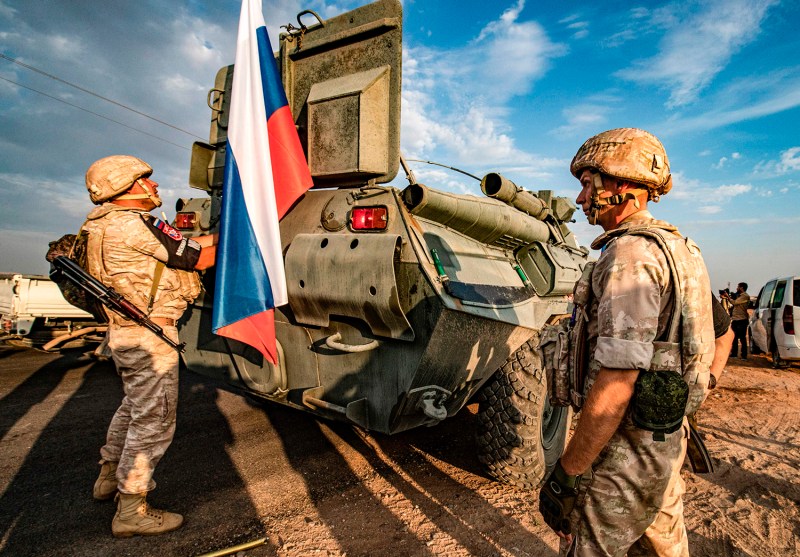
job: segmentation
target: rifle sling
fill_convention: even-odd
[[[152,311],[154,303],[158,288],[165,265],[162,261],[157,261],[154,271],[153,281],[148,302],[147,311],[148,316]]]

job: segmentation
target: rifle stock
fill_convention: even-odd
[[[52,278],[59,274],[95,298],[106,307],[125,318],[133,321],[137,324],[148,329],[170,346],[179,352],[183,352],[185,343],[177,343],[168,337],[160,326],[154,322],[141,310],[111,287],[107,287],[89,274],[74,261],[65,256],[57,256],[52,260],[53,269],[50,274]]]
[[[696,428],[697,421],[695,416],[691,414],[688,418],[690,433],[687,445],[687,455],[694,473],[714,473],[714,466],[703,440]]]

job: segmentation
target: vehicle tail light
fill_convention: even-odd
[[[784,333],[788,335],[795,335],[793,312],[793,306],[789,305],[785,305],[783,313],[782,318]]]
[[[387,228],[388,222],[388,211],[386,207],[356,207],[351,211],[350,220],[352,230],[383,230]]]
[[[11,319],[4,318],[0,324],[2,328],[6,333],[10,333],[13,327],[13,324]]]
[[[175,228],[183,230],[193,230],[198,222],[198,212],[177,212],[175,219]]]

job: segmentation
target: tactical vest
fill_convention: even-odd
[[[673,307],[666,337],[653,341],[654,351],[649,371],[673,371],[680,374],[689,387],[689,394],[685,414],[695,413],[705,399],[710,374],[709,370],[714,352],[714,337],[711,313],[710,286],[699,248],[691,239],[681,236],[676,227],[662,221],[655,220],[610,231],[598,238],[592,245],[595,250],[618,237],[631,234],[648,237],[656,241],[665,255],[670,271],[673,287]]]

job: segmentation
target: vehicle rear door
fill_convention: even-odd
[[[751,322],[750,331],[754,343],[762,352],[769,352],[768,337],[768,331],[772,331],[769,318],[771,314],[769,310],[772,294],[775,288],[776,281],[772,281],[767,283],[758,296],[757,304]]]
[[[793,348],[795,358],[798,344],[796,334],[798,330],[798,313],[795,308],[800,300],[800,294],[798,294],[798,286],[800,286],[800,279],[790,279],[778,281],[771,306],[774,326],[774,337],[781,357],[786,358],[794,357],[791,353]]]
[[[770,304],[768,321],[769,325],[767,328],[768,336],[768,344],[773,338],[778,346],[785,346],[781,317],[781,313],[787,282],[786,280],[777,280]]]

